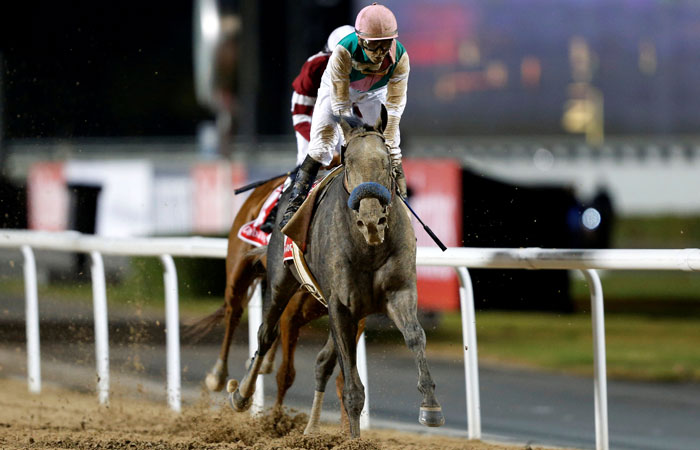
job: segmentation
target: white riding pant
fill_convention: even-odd
[[[309,143],[303,135],[299,132],[295,132],[297,145],[297,153],[296,164],[299,165],[303,162],[305,158],[308,153]]]
[[[331,162],[334,151],[342,145],[342,131],[339,124],[333,114],[331,106],[330,88],[322,83],[319,89],[313,114],[310,135],[311,139],[309,144],[308,155],[325,166]],[[362,116],[362,120],[369,125],[374,125],[379,117],[381,110],[381,105],[386,102],[387,86],[367,92],[358,91],[350,88],[350,100],[354,109],[358,108]]]

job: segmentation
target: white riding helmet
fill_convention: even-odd
[[[331,32],[328,38],[327,43],[327,51],[332,52],[333,50],[343,38],[350,34],[355,32],[355,28],[350,25],[344,25],[337,28]]]

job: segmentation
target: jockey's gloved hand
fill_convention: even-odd
[[[400,158],[399,160],[392,159],[392,173],[397,184],[398,189],[400,194],[403,198],[407,198],[407,185]]]
[[[334,151],[332,161],[328,165],[321,167],[326,170],[331,170],[340,165],[341,163],[341,158],[340,153]]]

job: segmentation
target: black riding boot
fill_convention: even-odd
[[[319,170],[322,164],[307,155],[298,170],[296,176],[292,189],[287,207],[280,223],[280,231],[287,224],[304,201]]]

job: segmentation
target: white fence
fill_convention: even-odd
[[[460,297],[463,333],[468,435],[471,439],[481,439],[481,419],[474,303],[470,277],[466,268],[541,269],[580,269],[589,284],[591,296],[592,325],[594,340],[594,406],[597,449],[608,449],[607,393],[603,301],[602,285],[595,269],[619,270],[667,270],[700,271],[700,249],[666,250],[586,250],[526,248],[515,249],[499,248],[450,248],[444,253],[436,248],[419,247],[417,254],[417,265],[454,267],[460,279]],[[181,408],[179,327],[177,276],[172,256],[191,257],[226,258],[227,239],[193,237],[187,238],[152,238],[112,239],[83,235],[73,232],[56,233],[4,230],[0,234],[0,247],[21,249],[25,262],[24,267],[26,302],[28,381],[30,392],[40,392],[41,384],[36,266],[32,249],[38,249],[87,253],[91,256],[98,384],[97,389],[99,401],[106,404],[109,396],[109,361],[106,295],[102,254],[159,257],[163,263],[166,301],[167,387],[169,406],[178,412]],[[261,307],[252,302],[249,306],[250,338],[254,337],[261,318]],[[366,367],[364,345],[358,347],[358,366]],[[256,396],[256,404],[261,407],[262,382]],[[255,350],[256,342],[251,338],[251,353]],[[362,380],[367,387],[366,371]],[[368,427],[368,413],[363,424]]]

